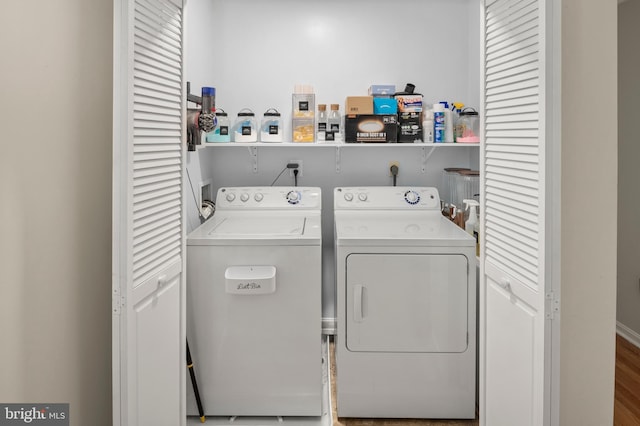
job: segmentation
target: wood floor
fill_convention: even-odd
[[[614,410],[614,426],[640,426],[640,349],[618,335],[616,341],[615,393]],[[336,405],[335,380],[335,355],[332,341],[330,350],[331,358],[331,366],[332,384],[331,395],[333,411],[333,424],[337,426],[475,426],[479,424],[477,420],[466,421],[462,420],[420,420],[366,419],[337,418],[335,409]]]
[[[614,421],[614,426],[635,426],[640,425],[640,349],[618,335],[616,339],[616,357],[615,380]]]

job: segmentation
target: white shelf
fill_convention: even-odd
[[[459,148],[463,147],[476,148],[481,145],[478,143],[294,143],[290,142],[276,143],[253,142],[255,143],[216,142],[218,143],[204,143],[198,146],[198,149],[207,149],[207,147],[226,147],[249,148],[250,155],[252,159],[252,166],[254,174],[258,172],[258,166],[259,148],[266,147],[269,149],[278,147],[283,148],[302,147],[306,149],[309,147],[324,148],[333,148],[335,152],[335,167],[336,173],[340,173],[341,169],[341,164],[342,150],[354,147],[366,147],[370,149],[373,147],[379,147],[385,149],[411,147],[421,149],[422,169],[423,174],[426,170],[426,166],[428,161],[437,148]]]
[[[224,142],[219,142],[215,143],[201,143],[200,148],[209,147],[341,147],[382,147],[386,148],[399,147],[427,147],[431,148],[442,147],[479,147],[480,143],[307,143],[298,143],[288,142],[276,143],[256,142],[252,143]]]

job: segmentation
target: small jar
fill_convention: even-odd
[[[341,116],[339,110],[339,104],[331,104],[331,110],[328,116],[327,121],[327,125],[325,139],[326,141],[330,141],[341,142],[341,135],[342,137],[341,128]]]
[[[217,123],[213,131],[207,134],[206,142],[210,143],[223,142],[230,142],[231,139],[230,134],[230,122],[227,114],[222,108],[218,108],[215,113]]]
[[[260,142],[283,142],[283,133],[281,115],[276,109],[270,108],[264,114],[260,128]]]
[[[238,112],[237,118],[232,131],[234,142],[257,142],[258,135],[257,134],[257,125],[254,113],[250,109],[246,108]]]
[[[456,142],[461,143],[480,143],[479,114],[474,108],[464,108],[460,113],[460,115],[456,124]]]

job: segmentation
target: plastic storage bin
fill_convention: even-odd
[[[207,134],[206,141],[208,143],[231,142],[230,122],[227,114],[222,108],[218,108],[215,113],[217,119],[217,123],[213,131]]]
[[[257,124],[255,118],[255,114],[250,109],[246,108],[240,111],[234,124],[232,133],[234,142],[257,142]]]
[[[478,200],[479,194],[479,171],[471,170],[461,170],[457,172],[456,181],[456,191],[454,203],[459,209],[464,209],[463,199],[471,199]]]
[[[479,114],[474,108],[465,108],[460,113],[456,126],[456,142],[461,143],[480,143]]]
[[[451,168],[445,168],[443,172],[443,192],[441,195],[441,200],[446,204],[454,204],[458,207],[462,207],[456,204],[459,197],[457,195],[457,180],[459,176],[459,171],[468,171],[471,169],[465,168],[449,167]]]
[[[281,115],[276,109],[270,108],[264,114],[260,127],[260,142],[283,142],[283,129]]]

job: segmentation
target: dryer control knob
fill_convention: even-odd
[[[366,193],[362,193],[358,194],[358,200],[365,202],[363,201],[367,201],[368,197]]]
[[[234,201],[236,197],[234,193],[228,193],[226,196],[226,200],[229,202],[233,202]]]
[[[354,198],[352,193],[346,193],[344,194],[344,198],[347,202],[351,202],[353,199]]]
[[[242,193],[240,197],[240,199],[243,203],[244,202],[248,201],[250,197],[248,193]]]
[[[296,191],[290,191],[287,195],[287,200],[289,204],[297,204],[300,200],[300,194]]]
[[[254,196],[254,200],[257,202],[261,202],[262,201],[264,197],[262,193],[256,193]]]
[[[420,200],[420,197],[418,193],[414,191],[407,191],[405,194],[405,199],[408,203],[413,205],[417,204]]]

